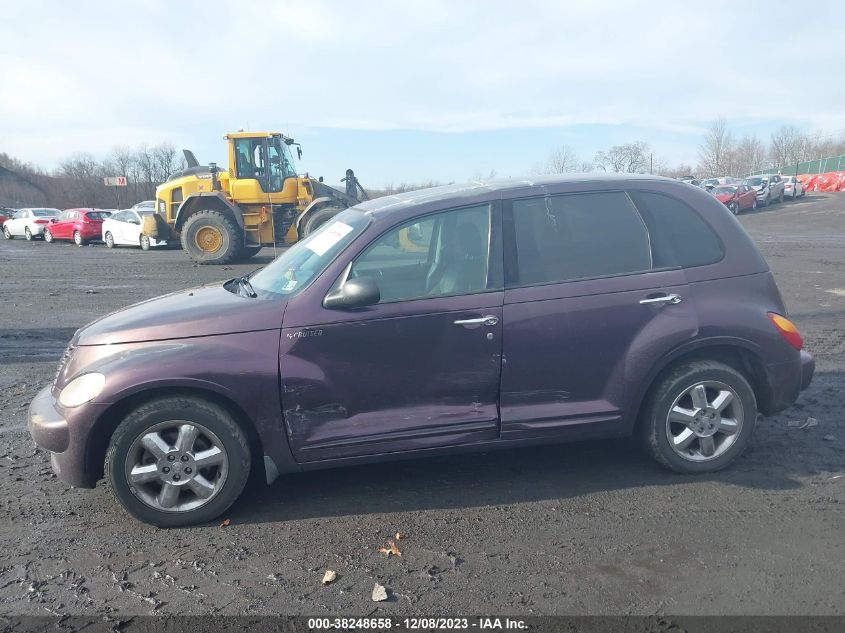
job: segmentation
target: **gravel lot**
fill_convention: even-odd
[[[231,524],[167,531],[140,524],[124,514],[103,482],[94,490],[69,489],[52,475],[45,452],[35,449],[25,429],[26,406],[40,387],[52,379],[56,360],[76,328],[107,312],[172,290],[234,276],[272,259],[268,248],[247,266],[195,267],[178,251],[143,252],[15,240],[0,243],[1,287],[0,324],[0,614],[165,614],[410,614],[443,615],[490,612],[516,614],[845,614],[845,255],[845,194],[808,194],[805,199],[740,216],[768,258],[790,310],[817,362],[817,378],[792,409],[760,422],[750,451],[733,467],[718,475],[692,478],[671,474],[644,457],[628,441],[610,441],[350,468],[282,477],[271,488],[251,491],[227,514]],[[403,555],[388,558],[376,551],[398,531],[408,536],[398,543]],[[369,598],[376,580],[390,589],[390,601],[376,604]],[[338,581],[325,587],[319,583],[326,567],[337,571]],[[787,423],[814,417],[819,425],[801,431]]]

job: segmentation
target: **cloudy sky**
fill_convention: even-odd
[[[4,1],[0,33],[0,151],[51,169],[68,154],[85,151],[103,157],[114,146],[166,141],[193,149],[201,161],[226,162],[222,134],[239,129],[284,131],[303,143],[301,170],[335,181],[351,166],[366,185],[433,180],[461,180],[493,170],[502,177],[527,173],[560,143],[573,146],[584,160],[609,145],[636,140],[648,140],[657,155],[672,163],[694,163],[704,127],[716,116],[724,114],[736,134],[754,133],[766,138],[781,123],[845,134],[845,46],[841,2],[672,2],[488,0],[402,1],[257,0],[229,1],[88,0],[84,1]]]

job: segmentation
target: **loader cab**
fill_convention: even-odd
[[[232,184],[242,190],[252,188],[256,196],[260,193],[270,194],[283,192],[286,180],[297,177],[295,166],[287,139],[277,134],[259,135],[261,136],[233,134],[228,136],[230,173]],[[248,192],[243,191],[249,198]]]

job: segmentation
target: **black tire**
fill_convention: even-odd
[[[244,246],[241,252],[240,259],[249,259],[253,257],[259,253],[262,248],[261,246]]]
[[[3,226],[3,234],[5,239],[8,240],[13,240],[15,236],[13,236],[8,228],[8,227]]]
[[[669,469],[682,474],[692,474],[713,472],[723,469],[736,459],[746,448],[753,434],[757,416],[756,398],[750,385],[742,374],[730,366],[711,360],[699,360],[678,365],[664,373],[651,390],[642,410],[638,426],[639,439],[645,451],[657,461]],[[718,382],[728,386],[737,395],[742,413],[742,424],[732,444],[721,454],[704,461],[691,461],[680,456],[670,445],[667,429],[669,412],[678,397],[693,385],[709,381]]]
[[[782,190],[779,196],[779,202],[781,205],[784,201],[784,193]]]
[[[201,210],[192,215],[183,226],[181,233],[181,239],[182,247],[196,263],[208,265],[226,264],[234,260],[242,251],[243,237],[242,232],[233,218],[222,212],[214,210]],[[197,239],[206,228],[219,235],[219,247],[213,245],[206,249],[200,248]]]
[[[754,197],[752,204],[752,211],[756,211],[758,206],[756,196]]]
[[[25,227],[25,239],[28,241],[33,241],[34,237],[29,227]]]
[[[51,231],[47,228],[46,228],[43,235],[43,238],[46,243],[52,243],[54,242],[54,238]]]
[[[83,246],[87,244],[87,241],[82,238],[81,232],[77,231],[74,231],[73,236],[73,242],[78,246]]]
[[[321,226],[344,210],[338,207],[326,206],[311,212],[302,225],[301,237],[306,237],[315,231]]]
[[[132,411],[119,425],[112,436],[105,460],[105,472],[116,499],[132,516],[144,522],[161,527],[176,527],[200,524],[213,520],[228,509],[240,495],[246,485],[251,469],[251,457],[247,435],[224,409],[204,399],[190,396],[170,396],[149,401]],[[223,445],[228,460],[226,475],[219,490],[203,505],[194,509],[179,511],[158,510],[142,500],[142,495],[134,491],[127,479],[127,459],[130,449],[137,438],[156,425],[170,421],[185,421],[198,424],[213,432]]]
[[[107,248],[115,248],[116,245],[115,245],[113,236],[111,232],[107,231],[104,236],[104,241]]]
[[[737,202],[730,202],[728,206],[729,210],[735,215],[739,215],[739,206]]]
[[[147,235],[141,235],[139,241],[141,250],[146,251],[150,250],[151,246],[150,239]]]

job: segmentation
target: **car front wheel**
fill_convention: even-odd
[[[186,396],[157,398],[138,408],[127,416],[116,429],[106,456],[105,472],[117,500],[130,514],[142,521],[161,527],[187,526],[208,522],[227,510],[243,491],[250,472],[251,458],[246,433],[224,409],[204,399]]]
[[[733,461],[744,451],[752,436],[757,416],[756,400],[752,389],[743,375],[728,365],[709,360],[699,360],[677,366],[665,374],[654,387],[642,413],[639,423],[640,438],[646,451],[659,462],[671,470],[688,474],[712,472],[722,469]]]
[[[52,233],[49,229],[45,229],[44,234],[44,241],[48,243],[52,243],[54,242],[54,238]]]
[[[735,215],[739,215],[739,206],[737,202],[732,202],[728,204],[728,206],[729,210]]]
[[[104,241],[107,248],[114,248],[115,244],[113,236],[111,232],[106,232],[105,236],[104,237]]]
[[[150,250],[151,246],[150,239],[147,235],[140,235],[140,248],[145,251]]]

